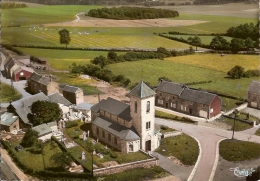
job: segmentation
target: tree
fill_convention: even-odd
[[[190,37],[188,38],[188,42],[195,46],[196,46],[196,52],[197,50],[197,46],[200,46],[201,44],[201,39],[197,36],[193,37],[194,38]]]
[[[254,43],[252,39],[249,37],[245,40],[244,41],[244,45],[247,50],[249,50],[249,49],[254,47]]]
[[[116,60],[117,58],[117,53],[116,53],[113,51],[109,51],[107,55],[108,60],[109,59]]]
[[[50,157],[50,160],[52,164],[62,169],[65,169],[66,166],[69,166],[72,161],[72,159],[69,153],[67,152],[59,152],[57,153],[56,153]]]
[[[66,49],[67,47],[67,46],[70,42],[71,40],[69,31],[65,29],[63,29],[59,31],[60,39],[60,44],[66,44]]]
[[[41,124],[50,122],[55,121],[60,117],[61,113],[61,111],[58,104],[45,101],[37,101],[32,104],[31,109],[33,117],[33,119],[32,121],[34,126]]]
[[[238,65],[234,66],[229,72],[228,70],[227,76],[228,74],[231,78],[235,79],[238,79],[242,77],[244,73],[244,68]]]
[[[219,36],[215,36],[212,40],[210,44],[210,47],[216,50],[221,49],[219,50],[224,49],[229,49],[230,47],[230,43],[224,38],[218,35]]]
[[[244,43],[243,39],[241,39],[235,38],[231,40],[231,42],[230,46],[233,52],[236,53],[242,49],[244,48]]]
[[[30,130],[27,130],[22,140],[21,145],[25,147],[31,147],[37,145],[38,141],[38,132],[34,131],[36,130],[28,129]]]

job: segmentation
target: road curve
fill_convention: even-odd
[[[194,175],[192,179],[192,181],[209,181],[212,170],[215,162],[216,154],[216,150],[218,141],[224,138],[231,138],[232,132],[230,131],[195,125],[176,122],[163,119],[156,118],[155,123],[161,125],[165,125],[172,128],[183,132],[187,134],[196,138],[200,142],[202,153],[196,170]],[[239,140],[248,141],[248,139],[253,142],[260,143],[260,141],[259,137],[253,135],[249,135],[244,133],[239,132],[235,132],[234,137],[234,138]]]

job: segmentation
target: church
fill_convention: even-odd
[[[160,132],[155,130],[155,97],[156,93],[143,82],[143,79],[137,86],[130,91],[127,95],[130,99],[130,105],[121,102],[111,98],[107,98],[106,100],[102,100],[91,108],[92,131],[94,136],[98,139],[119,150],[123,153],[137,152],[140,149],[147,152],[155,150],[159,146],[160,136],[157,134]]]

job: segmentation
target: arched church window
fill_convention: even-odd
[[[147,113],[150,112],[150,101],[147,101],[147,107],[146,111]]]
[[[135,113],[137,113],[137,102],[135,100]]]

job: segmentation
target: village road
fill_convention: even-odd
[[[25,98],[31,96],[29,95],[32,95],[27,92],[26,92],[24,88],[25,88],[26,80],[23,80],[18,82],[13,82],[13,85],[16,90],[22,95],[22,98]],[[0,75],[1,79],[1,83],[2,82],[6,84],[11,85],[11,81],[10,79],[6,79],[2,74],[2,73],[4,69],[4,63],[6,59],[6,58],[1,52],[1,77]],[[3,107],[7,107],[10,103],[1,103],[2,108]]]
[[[183,132],[189,135],[194,137],[200,142],[201,148],[201,157],[200,159],[194,175],[192,179],[190,180],[195,181],[209,181],[210,179],[211,174],[215,162],[217,145],[219,140],[221,140],[225,138],[230,139],[232,135],[232,132],[230,131],[208,127],[182,123],[158,118],[156,118],[155,123],[160,125],[164,125]],[[234,137],[236,139],[245,141],[249,141],[253,142],[260,143],[260,140],[258,136],[252,135],[247,134],[242,132],[235,132]]]

